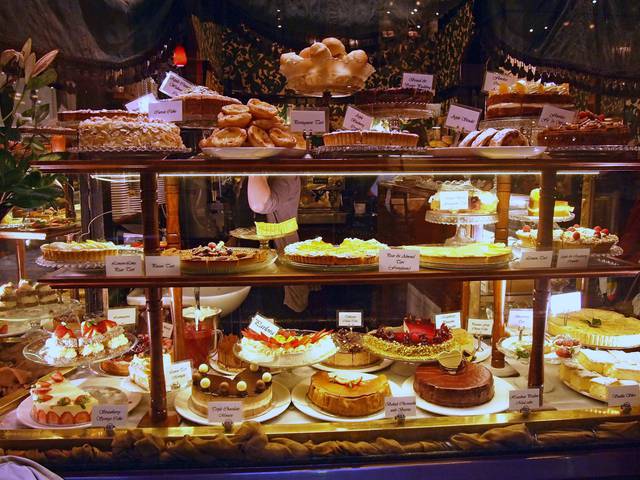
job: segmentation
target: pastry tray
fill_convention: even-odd
[[[129,343],[115,350],[105,351],[100,355],[96,355],[89,357],[77,357],[68,361],[63,361],[52,363],[46,360],[41,351],[46,341],[50,337],[49,335],[43,336],[32,341],[25,346],[23,350],[23,354],[25,358],[33,362],[54,367],[75,367],[100,362],[118,357],[125,353],[134,347],[138,341],[136,336],[128,332],[123,333],[128,338]]]
[[[279,258],[279,263],[283,264],[290,267],[303,270],[319,272],[353,272],[377,270],[379,267],[378,262],[371,264],[347,265],[331,265],[309,264],[297,262],[290,260],[284,256]]]
[[[333,146],[321,146],[312,150],[312,156],[316,158],[333,158],[356,157],[365,157],[381,155],[403,155],[414,156],[418,155],[431,156],[428,148],[420,147],[388,146],[357,144],[355,145]]]

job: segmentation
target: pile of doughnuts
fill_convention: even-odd
[[[281,118],[277,115],[278,111],[276,107],[266,102],[253,98],[248,101],[246,105],[234,104],[223,106],[217,118],[217,127],[210,136],[200,141],[200,147],[278,147],[295,148],[298,139],[288,130]]]
[[[368,55],[362,50],[354,50],[347,54],[344,44],[336,38],[330,37],[317,42],[297,53],[293,52],[282,54],[280,58],[280,71],[287,79],[287,87],[299,93],[310,94],[328,91],[339,94],[346,94],[362,89],[366,81],[375,70],[372,65],[368,63]]]

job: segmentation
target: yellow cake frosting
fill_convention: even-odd
[[[548,323],[548,332],[552,335],[567,334],[581,342],[583,346],[618,348],[632,348],[640,344],[640,320],[633,317],[627,317],[619,313],[607,310],[584,308],[579,311],[550,317]]]

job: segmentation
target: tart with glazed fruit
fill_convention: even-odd
[[[260,249],[237,247],[228,247],[222,241],[217,243],[211,242],[204,246],[199,246],[195,248],[186,250],[170,249],[165,250],[162,255],[174,256],[176,255],[180,257],[182,271],[186,273],[216,273],[217,271],[224,272],[231,269],[260,263],[268,259],[268,250]]]

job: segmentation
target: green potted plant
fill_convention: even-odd
[[[57,79],[55,69],[49,68],[59,50],[53,50],[37,60],[35,54],[31,50],[31,39],[27,39],[21,51],[9,49],[0,53],[0,221],[10,212],[13,207],[34,208],[53,203],[62,193],[59,175],[46,175],[31,167],[32,162],[38,160],[58,160],[62,154],[47,152],[42,137],[36,134],[22,138],[18,127],[30,118],[36,127],[49,113],[49,104],[37,104],[37,89],[50,85]],[[20,115],[16,113],[27,100],[31,100],[32,106]]]

